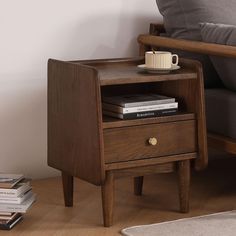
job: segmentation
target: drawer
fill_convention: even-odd
[[[192,152],[196,152],[196,146],[197,141],[196,136],[196,120],[189,120],[187,121],[175,122],[158,124],[146,125],[121,128],[108,129],[104,130],[104,149],[105,163],[109,163],[141,159],[172,155]]]

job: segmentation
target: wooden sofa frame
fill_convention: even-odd
[[[235,58],[236,60],[236,47],[203,42],[186,40],[180,39],[176,39],[160,36],[160,34],[165,32],[164,26],[161,24],[155,24],[151,23],[150,26],[149,34],[143,35],[138,35],[138,42],[140,45],[140,55],[144,55],[145,51],[150,50],[150,47],[163,47],[167,48],[178,49],[190,52],[219,56]],[[233,154],[236,154],[236,140],[220,135],[208,132],[208,146],[213,148]]]

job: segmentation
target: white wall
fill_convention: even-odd
[[[57,175],[57,171],[47,167],[46,156],[47,144],[46,135],[46,70],[48,58],[55,58],[64,60],[71,59],[78,59],[128,57],[138,55],[138,48],[136,42],[136,38],[139,33],[146,33],[150,22],[159,22],[161,19],[154,0],[85,0],[0,0],[0,128],[0,172],[10,172],[23,173],[33,178],[39,178]]]

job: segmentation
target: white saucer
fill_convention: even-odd
[[[140,65],[137,66],[137,67],[150,73],[168,73],[172,71],[180,69],[180,66],[176,65],[172,65],[172,67],[167,69],[151,68],[146,67],[146,65],[144,64]]]

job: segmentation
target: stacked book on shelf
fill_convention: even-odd
[[[30,184],[30,180],[23,177],[23,175],[15,174],[10,174],[0,173],[0,229],[7,230],[11,229],[23,218],[23,214],[27,211],[34,202],[36,198],[35,194],[32,192],[32,188]]]
[[[146,94],[134,94],[114,96],[105,96],[102,98],[102,102],[103,114],[109,116],[125,120],[136,119],[164,116],[176,114],[178,110],[178,103],[175,98],[157,94],[151,93]]]

